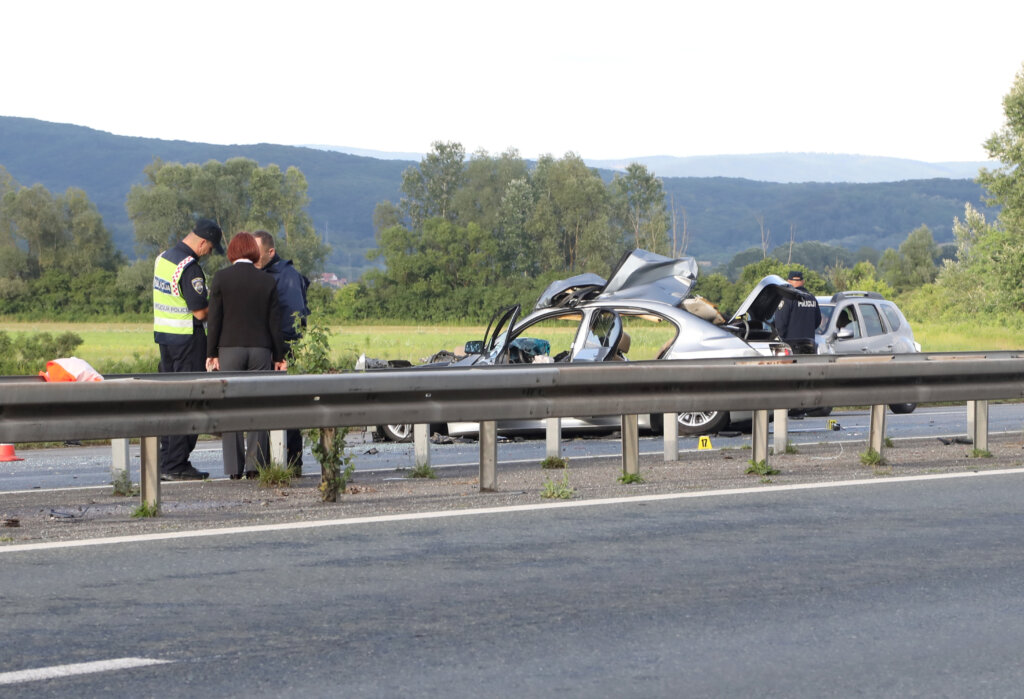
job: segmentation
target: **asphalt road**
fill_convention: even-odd
[[[107,447],[75,447],[43,450],[18,450],[17,455],[25,461],[0,463],[0,492],[7,491],[105,485],[110,483],[111,450]],[[909,415],[887,414],[887,434],[894,439],[966,434],[966,409],[961,406],[921,407]],[[869,418],[867,410],[837,412],[828,418],[807,418],[789,423],[790,441],[795,444],[831,442],[866,443]],[[414,464],[413,445],[371,441],[368,433],[359,432],[351,434],[349,440],[358,470],[411,468]],[[431,461],[434,468],[479,463],[479,446],[475,441],[467,440],[452,444],[431,445]],[[563,455],[573,458],[621,454],[621,442],[616,438],[566,438],[563,442]],[[538,462],[545,457],[545,444],[543,438],[518,441],[501,440],[498,457],[501,462],[527,461]],[[1024,403],[990,405],[990,423],[991,432],[1020,431],[1024,426]],[[202,441],[193,453],[193,465],[215,477],[223,477],[220,441]],[[750,434],[712,437],[712,448],[731,449],[750,446]],[[657,437],[641,437],[640,453],[663,454],[662,440]],[[134,482],[140,481],[138,447],[132,446],[131,476]],[[698,445],[697,438],[679,438],[680,450],[695,450]],[[306,471],[319,469],[307,448],[304,459]],[[828,430],[828,419],[836,419],[840,430]]]
[[[130,696],[211,696],[680,697],[1019,696],[1024,676],[1019,654],[1024,637],[1024,536],[1024,475],[992,473],[967,477],[741,493],[498,512],[58,549],[0,552],[0,695],[5,697]],[[162,663],[98,672],[74,664],[125,659]]]

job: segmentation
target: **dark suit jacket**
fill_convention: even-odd
[[[208,357],[218,357],[220,347],[262,347],[271,349],[274,362],[284,360],[285,347],[281,330],[280,308],[274,278],[246,262],[237,262],[219,271],[214,275],[210,287],[210,308],[208,318]]]

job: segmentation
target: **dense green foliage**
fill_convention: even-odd
[[[607,276],[620,255],[635,247],[679,255],[686,238],[680,235],[676,210],[669,211],[661,181],[636,164],[609,182],[571,153],[562,159],[544,158],[532,170],[512,151],[493,157],[481,152],[467,159],[460,144],[438,143],[419,167],[407,170],[403,177],[403,197],[397,206],[388,202],[377,205],[378,247],[370,255],[383,261],[383,269],[370,271],[361,284],[348,286],[333,307],[343,320],[378,318],[442,322],[466,320],[484,323],[497,308],[515,302],[530,304],[551,280],[586,271]],[[784,276],[792,267],[806,271],[808,288],[819,295],[856,287],[891,294],[933,280],[941,254],[927,226],[913,230],[899,249],[880,252],[863,248],[856,253],[815,241],[797,242],[794,236],[768,253],[761,247],[742,252],[717,272],[700,278],[696,291],[728,313],[736,308],[759,279],[769,273]],[[769,232],[763,232],[762,243],[769,245]]]
[[[308,202],[304,175],[293,167],[282,173],[276,164],[261,168],[253,161],[239,158],[223,163],[211,161],[203,165],[153,162],[146,170],[147,184],[134,186],[128,196],[127,209],[135,222],[139,260],[126,265],[96,209],[81,190],[71,188],[63,195],[53,195],[41,185],[22,187],[0,165],[0,313],[18,317],[60,319],[132,317],[151,313],[153,257],[181,239],[197,217],[215,218],[229,235],[240,230],[266,229],[275,235],[278,253],[293,257],[297,268],[310,276],[320,270],[328,250],[315,233],[305,208]],[[223,256],[204,261],[208,269],[225,263]]]
[[[146,168],[147,184],[133,186],[127,197],[126,208],[135,226],[136,248],[143,259],[150,259],[178,241],[197,216],[216,220],[228,236],[239,231],[267,230],[275,236],[276,247],[281,255],[293,259],[297,268],[311,274],[321,271],[328,249],[315,234],[306,207],[308,201],[306,180],[302,172],[292,166],[284,173],[276,164],[261,168],[254,160],[235,158],[224,163],[209,161],[203,165],[155,162]]]
[[[19,375],[34,375],[44,367],[48,361],[56,358],[73,356],[74,351],[82,342],[82,337],[70,332],[62,333],[55,337],[47,332],[12,336],[0,330],[0,375],[14,376]]]
[[[467,161],[461,144],[438,142],[421,164],[404,173],[400,205],[380,203],[376,218],[382,226],[377,235],[378,247],[370,255],[383,261],[383,269],[368,272],[360,289],[349,292],[350,314],[356,318],[381,317],[437,321],[460,320],[484,321],[499,307],[516,301],[531,302],[544,284],[560,276],[592,271],[607,275],[618,258],[639,240],[658,250],[668,251],[667,224],[660,182],[639,165],[608,183],[572,153],[559,160],[544,156],[532,170],[513,150],[495,157],[481,151]]]
[[[989,138],[985,145],[990,156],[1003,164],[998,169],[982,171],[979,180],[989,194],[991,203],[1002,207],[997,219],[990,223],[984,214],[971,205],[966,206],[963,219],[955,219],[954,230],[957,247],[955,259],[945,260],[933,282],[922,285],[907,295],[907,302],[914,313],[926,313],[951,320],[983,314],[989,320],[1019,327],[1024,325],[1024,199],[1024,70],[1021,69],[1003,102],[1005,121],[1003,127]]]

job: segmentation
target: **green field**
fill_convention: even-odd
[[[440,350],[459,348],[468,340],[483,338],[485,326],[429,325],[386,325],[360,324],[332,326],[331,345],[336,361],[351,360],[363,353],[370,357],[385,359],[404,359],[416,364]],[[31,323],[2,321],[0,329],[12,336],[29,333],[48,332],[54,335],[71,331],[84,339],[75,354],[102,371],[102,367],[121,362],[133,362],[136,357],[157,360],[158,354],[149,323]],[[961,324],[913,323],[915,338],[926,352],[1013,350],[1024,348],[1024,334],[1015,328],[991,327],[966,322]],[[633,355],[640,353],[644,339],[634,337]],[[661,343],[661,337],[650,340]]]
[[[339,325],[332,327],[331,345],[335,360],[355,357],[364,352],[370,357],[386,359],[405,359],[416,364],[440,350],[462,347],[467,340],[483,338],[485,326],[451,326]],[[153,340],[152,323],[87,323],[45,322],[31,323],[2,321],[0,329],[12,337],[24,334],[47,332],[54,335],[72,331],[83,339],[83,343],[76,351],[76,355],[98,368],[118,362],[132,362],[135,357],[150,358],[156,363],[159,356],[157,347]]]

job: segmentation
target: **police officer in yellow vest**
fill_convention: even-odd
[[[206,344],[205,320],[208,312],[208,293],[205,275],[198,260],[214,251],[224,255],[221,228],[211,219],[199,219],[183,240],[156,258],[153,283],[154,337],[160,352],[159,372],[205,372]],[[208,473],[195,469],[189,459],[197,440],[197,435],[161,436],[159,460],[162,480],[201,480],[208,477]]]

